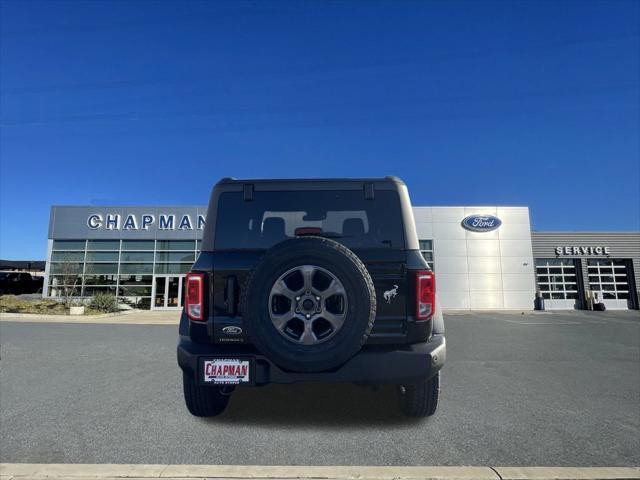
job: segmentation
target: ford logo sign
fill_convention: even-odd
[[[240,335],[243,331],[241,327],[235,326],[227,326],[222,329],[223,333],[227,335]]]
[[[487,232],[492,231],[500,227],[501,223],[502,223],[500,219],[492,215],[471,215],[464,218],[461,223],[462,227],[469,231],[480,232]]]

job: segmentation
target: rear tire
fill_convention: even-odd
[[[438,403],[440,390],[440,372],[430,379],[426,379],[417,383],[406,385],[399,385],[398,390],[401,410],[404,415],[414,418],[422,418],[432,416],[436,411]]]
[[[211,417],[219,415],[225,410],[229,402],[230,394],[223,394],[220,387],[203,387],[197,385],[194,379],[183,373],[183,389],[185,402],[188,409],[191,414],[198,417]]]

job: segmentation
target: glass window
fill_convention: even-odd
[[[118,252],[87,252],[87,263],[92,261],[97,262],[117,262],[119,256]]]
[[[121,263],[120,266],[120,273],[133,274],[149,274],[153,273],[153,263]]]
[[[153,251],[155,243],[153,240],[122,240],[122,250],[149,250]]]
[[[84,251],[85,247],[85,240],[54,240],[53,245],[53,250],[80,250]]]
[[[84,262],[84,255],[85,255],[84,251],[80,252],[68,251],[62,251],[60,252],[52,252],[51,259],[52,262]]]
[[[85,269],[85,274],[116,274],[118,270],[118,263],[87,263]]]
[[[253,202],[244,201],[242,192],[229,192],[219,195],[215,241],[215,249],[256,249],[268,248],[281,241],[295,236],[296,229],[303,227],[318,229],[322,234],[354,248],[404,248],[403,226],[398,195],[395,191],[376,190],[374,200],[366,200],[362,190],[345,191],[331,190],[319,191],[255,191]]]
[[[152,285],[152,275],[120,275],[120,285]]]
[[[125,252],[123,251],[121,254],[121,262],[138,262],[142,263],[147,262],[153,262],[154,258],[154,252],[129,252],[131,251]]]
[[[421,250],[433,251],[433,241],[431,240],[419,240],[420,251]]]
[[[420,251],[423,257],[431,269],[435,271],[434,265],[433,246],[433,240],[419,240],[419,245]]]
[[[50,273],[55,274],[61,274],[65,275],[74,274],[81,274],[83,270],[83,263],[64,262],[62,263],[50,263]]]
[[[187,273],[191,269],[191,264],[186,264],[172,263],[174,264],[168,263],[170,264],[156,264],[155,274]]]
[[[73,285],[74,283],[78,286],[81,282],[81,275],[51,275],[49,281],[50,285],[54,286],[63,285]]]
[[[84,285],[116,285],[117,276],[115,275],[84,275]]]
[[[114,295],[116,294],[116,288],[114,287],[100,286],[97,287],[92,286],[88,287],[84,287],[84,296],[92,296],[96,294],[97,293],[110,293]]]
[[[195,246],[195,241],[175,240],[157,240],[157,250],[194,250]]]
[[[119,240],[88,240],[87,250],[119,250],[119,246],[120,242]]]
[[[124,296],[151,296],[152,292],[152,286],[138,286],[124,285],[120,285],[118,290],[118,294]]]
[[[195,253],[191,252],[156,252],[156,262],[188,262],[193,263],[195,260]]]

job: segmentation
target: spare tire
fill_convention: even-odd
[[[286,240],[269,249],[251,272],[242,291],[241,308],[250,340],[262,353],[279,366],[287,370],[303,372],[318,372],[336,368],[352,357],[366,341],[372,328],[376,311],[376,297],[373,282],[364,264],[350,249],[335,241],[323,237],[308,236]]]

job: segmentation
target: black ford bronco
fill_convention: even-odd
[[[183,372],[184,397],[188,410],[195,416],[216,416],[225,409],[235,386],[261,386],[271,383],[318,382],[350,382],[375,385],[397,384],[401,409],[407,416],[422,417],[434,414],[438,403],[440,374],[446,355],[443,318],[436,303],[434,275],[420,253],[410,200],[405,184],[396,177],[374,179],[248,180],[223,179],[214,186],[210,199],[201,252],[186,280],[185,304],[179,328],[178,363]]]

